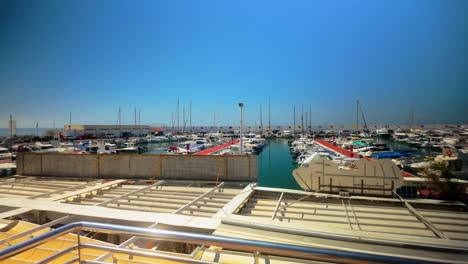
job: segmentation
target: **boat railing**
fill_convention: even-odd
[[[6,260],[28,250],[72,232],[77,234],[77,243],[35,263],[45,264],[73,251],[77,251],[78,256],[65,263],[109,263],[96,260],[86,260],[82,258],[82,249],[94,249],[106,252],[119,253],[134,256],[174,261],[182,263],[214,263],[183,256],[178,256],[144,250],[129,249],[106,244],[86,243],[81,243],[82,231],[119,235],[134,236],[141,238],[208,246],[213,246],[245,252],[252,252],[254,256],[265,255],[273,255],[285,257],[343,263],[439,263],[443,263],[410,258],[358,252],[339,249],[332,249],[320,247],[313,247],[254,240],[203,234],[164,230],[133,227],[127,226],[83,221],[71,223],[0,250],[0,261]]]

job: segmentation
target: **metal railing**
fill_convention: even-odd
[[[316,247],[310,247],[279,243],[236,238],[220,236],[175,231],[151,229],[83,221],[68,224],[37,236],[4,249],[0,250],[0,262],[23,252],[55,239],[71,232],[77,233],[77,244],[59,252],[37,263],[45,264],[65,254],[78,250],[78,257],[67,263],[77,262],[80,263],[106,263],[104,262],[95,262],[88,260],[83,260],[81,256],[81,249],[88,248],[98,249],[109,252],[124,253],[124,254],[177,261],[184,263],[213,263],[211,262],[157,253],[120,248],[112,246],[90,243],[80,243],[80,236],[81,231],[85,231],[112,234],[135,236],[143,238],[149,238],[182,243],[221,247],[226,249],[250,252],[259,252],[262,254],[304,259],[327,261],[335,263],[405,263],[409,264],[414,263],[444,263],[410,258],[390,256]]]

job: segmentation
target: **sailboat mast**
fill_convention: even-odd
[[[302,105],[301,121],[301,137],[305,136],[304,135],[304,105]]]
[[[180,126],[179,119],[179,97],[177,100],[176,118],[177,122],[177,129],[178,131]]]
[[[71,111],[69,114],[69,127],[68,128],[70,133],[71,127],[72,113]]]
[[[269,125],[268,126],[270,132],[271,129],[271,107],[270,98],[269,100],[269,112],[268,117],[269,121]]]
[[[185,105],[183,105],[183,132],[185,132],[186,126],[186,122],[185,109]]]
[[[293,134],[295,134],[296,130],[296,118],[295,105],[293,105]]]
[[[311,116],[311,106],[309,106],[309,125],[308,130],[309,128],[309,135],[312,131],[312,128],[311,119],[312,121]]]
[[[359,131],[359,100],[357,100],[356,109],[356,131]]]
[[[122,134],[121,131],[121,108],[119,105],[118,120],[119,132],[119,136],[120,138]]]
[[[261,134],[263,134],[263,127],[262,112],[262,106],[260,103],[260,122]]]
[[[307,134],[308,128],[308,113],[306,110],[305,115],[305,120],[306,128],[305,126],[306,129],[305,130]]]
[[[192,133],[193,132],[192,121],[192,101],[190,101],[190,111],[189,109],[190,113],[190,125],[189,123],[190,127]]]

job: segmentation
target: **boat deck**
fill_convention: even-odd
[[[336,146],[331,143],[319,139],[315,139],[315,143],[316,142],[329,149],[333,151],[341,154],[347,157],[351,158],[355,158],[359,155],[357,153],[353,152],[350,151],[340,147]],[[418,177],[410,173],[403,171],[401,171],[402,174],[404,178],[413,177]],[[371,158],[363,157],[364,159],[368,160],[372,160]]]

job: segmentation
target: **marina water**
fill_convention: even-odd
[[[259,177],[258,182],[259,186],[264,187],[289,188],[290,189],[301,189],[292,176],[292,171],[298,166],[293,163],[290,152],[287,139],[270,139],[269,142],[265,148],[259,155],[258,159]],[[173,141],[172,143],[151,143],[147,146],[149,150],[146,154],[160,154],[169,148],[167,147],[174,145]]]

